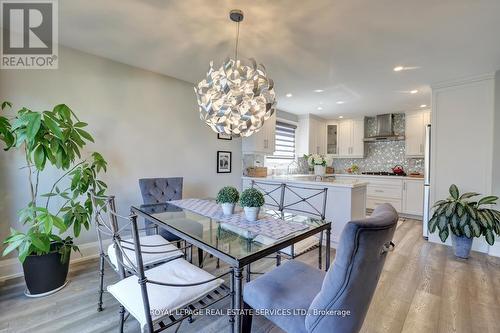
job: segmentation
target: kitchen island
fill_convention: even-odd
[[[242,189],[252,187],[252,182],[255,182],[254,186],[265,192],[273,192],[265,196],[266,204],[271,206],[276,205],[276,202],[280,202],[280,191],[276,189],[282,184],[289,185],[291,190],[284,191],[284,202],[290,204],[313,195],[322,190],[326,189],[326,200],[325,219],[332,222],[331,245],[336,247],[340,238],[340,235],[344,227],[349,221],[364,218],[366,215],[366,204],[367,182],[352,180],[337,180],[327,177],[316,180],[316,177],[312,175],[292,175],[288,176],[248,177],[242,177]],[[311,216],[321,211],[325,202],[323,195],[317,195],[306,200],[309,203],[299,202],[289,208],[298,209],[312,212]]]

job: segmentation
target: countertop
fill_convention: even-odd
[[[337,174],[326,175],[336,177],[336,176],[341,177],[346,177],[367,178],[388,179],[402,179],[419,180],[423,181],[425,179],[422,177],[400,176],[377,175],[371,175],[357,174],[339,173],[335,173]]]
[[[352,188],[365,187],[369,183],[355,180],[335,180],[332,176],[329,181],[328,175],[324,177],[324,180],[320,181],[314,180],[315,175],[306,175],[290,175],[276,176],[258,177],[254,177],[242,176],[242,179],[248,179],[252,180],[261,181],[286,182],[313,185],[319,185],[331,187],[341,187]]]

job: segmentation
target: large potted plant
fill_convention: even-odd
[[[464,193],[460,195],[458,187],[454,183],[449,189],[450,196],[446,199],[437,201],[433,207],[434,212],[428,223],[429,231],[432,233],[438,230],[440,239],[445,242],[451,232],[451,239],[456,257],[467,259],[469,255],[474,237],[479,237],[484,236],[489,245],[493,245],[495,241],[495,234],[500,236],[500,212],[490,207],[498,201],[498,196],[485,196],[479,199],[475,198],[481,194],[473,192]]]
[[[233,214],[235,206],[239,199],[239,194],[238,190],[234,187],[230,186],[225,186],[219,190],[216,200],[217,203],[221,204],[224,215],[228,216]]]
[[[240,200],[240,205],[244,208],[245,216],[248,221],[255,221],[258,219],[258,215],[261,207],[264,205],[265,201],[263,194],[258,190],[254,188],[248,188],[241,193]]]
[[[7,245],[3,253],[4,256],[17,249],[19,261],[23,264],[24,275],[27,286],[27,295],[32,296],[46,295],[62,288],[66,281],[71,250],[78,251],[78,247],[73,242],[73,238],[80,235],[82,228],[89,229],[92,211],[89,189],[102,196],[107,186],[104,182],[98,179],[98,173],[106,170],[106,162],[100,154],[95,152],[87,159],[81,159],[81,152],[87,142],[94,142],[92,137],[84,128],[88,125],[81,121],[68,106],[61,104],[54,107],[52,111],[35,112],[26,108],[21,108],[12,119],[0,116],[0,139],[5,145],[4,150],[21,150],[27,163],[21,171],[26,172],[30,202],[18,212],[19,221],[27,227],[22,231],[11,229],[11,234],[3,242]],[[48,165],[60,171],[60,176],[51,186],[47,193],[40,193],[39,183]],[[13,106],[10,102],[3,102],[0,110],[5,111]]]

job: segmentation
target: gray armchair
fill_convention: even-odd
[[[171,177],[169,178],[147,178],[139,179],[139,184],[144,204],[148,204],[165,203],[169,201],[182,199],[183,185],[183,177]],[[183,223],[196,234],[196,233],[201,235],[203,231],[203,226],[198,222],[187,219],[183,219]],[[179,237],[161,228],[158,233],[167,240],[172,242],[179,241]],[[203,261],[203,251],[198,248],[198,257],[199,265],[201,268]],[[154,231],[149,228],[155,225],[151,222],[146,220],[145,225],[148,229],[147,234],[154,233]],[[179,213],[183,210],[179,208]]]
[[[391,242],[399,216],[391,205],[385,204],[376,208],[370,217],[362,220],[349,222],[344,228],[334,263],[327,273],[298,261],[291,260],[246,285],[244,291],[244,301],[246,309],[289,309],[287,313],[266,316],[272,322],[288,333],[354,333],[359,331],[362,325],[380,276],[385,260],[387,251],[393,246]],[[251,332],[251,315],[246,315],[243,319],[243,332]],[[335,313],[336,310],[349,312]],[[302,308],[306,311],[296,311]]]

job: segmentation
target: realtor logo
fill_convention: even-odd
[[[2,36],[1,64],[0,68],[5,69],[57,69],[58,65],[58,47],[57,2],[48,0],[44,1],[35,1],[1,0]]]

